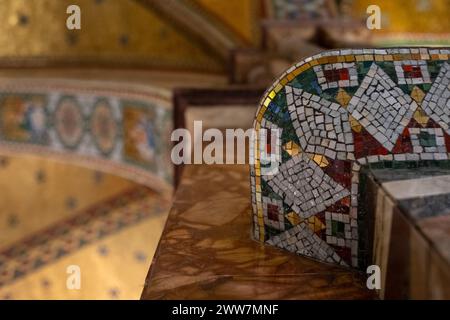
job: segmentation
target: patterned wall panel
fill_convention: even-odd
[[[258,134],[254,148],[255,164],[251,166],[252,199],[254,216],[254,237],[266,243],[325,262],[362,268],[365,264],[369,253],[367,217],[359,204],[360,170],[363,166],[377,165],[394,167],[413,162],[417,166],[426,166],[431,162],[448,161],[450,149],[450,78],[449,49],[425,48],[393,48],[389,49],[352,49],[328,51],[308,58],[291,67],[267,90],[258,109],[254,126]],[[270,128],[281,130],[281,139],[274,147],[267,136],[261,133]],[[266,167],[278,168],[269,174],[264,172]],[[277,153],[281,156],[266,157]]]
[[[168,91],[141,86],[90,81],[54,80],[22,80],[0,79],[0,152],[7,153],[22,152],[48,156],[120,175],[159,190],[170,190],[172,182],[172,167],[170,163],[170,134],[172,127],[171,95]]]

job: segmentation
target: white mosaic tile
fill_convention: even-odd
[[[276,246],[297,254],[303,255],[323,261],[331,263],[337,263],[343,265],[347,265],[337,253],[336,253],[334,249],[313,232],[305,223],[301,223],[278,235],[271,237],[267,242],[268,244]]]
[[[270,226],[275,229],[280,230],[285,230],[283,202],[280,200],[272,199],[268,197],[262,197],[263,203],[263,215],[265,224]]]
[[[324,155],[332,159],[347,159],[353,157],[353,137],[348,119],[348,112],[338,104],[319,97],[304,91],[302,89],[286,86],[286,96],[288,107],[294,128],[299,139],[300,145],[305,152]]]
[[[307,218],[317,213],[326,209],[326,207],[333,204],[346,196],[350,195],[349,191],[335,181],[329,176],[313,161],[306,155],[302,153],[293,157],[289,160],[281,165],[276,175],[264,177],[274,192],[283,198],[285,203],[290,206],[302,218]]]
[[[352,63],[336,63],[321,65],[317,65],[313,67],[317,77],[318,82],[322,89],[325,90],[330,88],[345,87],[358,86],[358,76],[356,67],[355,63],[351,62]]]
[[[347,110],[365,129],[389,151],[393,149],[398,138],[411,119],[417,107],[416,102],[412,100],[410,96],[404,93],[390,78],[381,68],[374,63],[370,68],[360,87],[350,101]]]
[[[450,74],[450,67],[448,63],[444,63],[439,73],[429,91],[424,98],[422,102],[422,107],[425,113],[428,115],[436,122],[450,135]]]
[[[405,60],[401,61],[394,61],[395,70],[397,75],[398,80],[398,84],[407,84],[411,85],[425,83],[431,83],[430,75],[429,74],[427,64],[425,60]]]

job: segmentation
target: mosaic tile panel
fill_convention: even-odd
[[[254,237],[262,242],[321,261],[361,268],[367,263],[369,222],[366,215],[357,207],[360,188],[360,171],[362,167],[382,164],[399,170],[414,167],[427,169],[430,162],[441,162],[449,159],[450,146],[449,59],[450,50],[446,48],[391,48],[387,49],[348,49],[329,51],[307,58],[288,69],[266,92],[257,111],[254,127],[257,133],[253,151],[254,158],[251,167],[252,204],[254,216]],[[261,147],[268,143],[258,133],[271,128],[281,128],[281,160],[275,173],[269,174],[262,172]],[[283,224],[280,219],[283,213],[284,228],[277,228],[266,218],[271,215],[278,226]],[[276,203],[276,207],[267,207],[267,203]]]
[[[407,126],[417,106],[410,96],[404,93],[379,66],[373,63],[370,68],[360,86],[349,102],[347,110],[352,116],[356,120],[366,129],[368,133],[381,143],[389,151],[393,149],[395,143],[405,127]]]
[[[0,152],[26,152],[51,156],[100,170],[112,171],[120,175],[156,189],[167,190],[171,189],[172,179],[172,167],[167,165],[170,160],[170,136],[172,125],[170,94],[155,89],[121,85],[111,85],[100,86],[95,82],[38,80],[12,80],[4,81],[0,80]]]
[[[358,86],[358,78],[357,71],[355,63],[336,63],[332,64],[327,64],[322,67],[320,64],[314,67],[318,80],[318,82],[321,86],[322,90],[329,89],[327,88],[345,87]]]

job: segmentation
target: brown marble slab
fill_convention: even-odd
[[[424,171],[414,170],[399,170],[386,169],[382,171],[372,170],[367,173],[367,191],[364,200],[369,199],[364,207],[365,211],[378,213],[373,223],[375,227],[373,238],[373,259],[370,263],[379,265],[382,273],[382,288],[380,292],[380,297],[386,299],[450,299],[450,216],[446,210],[446,194],[440,199],[431,198],[434,202],[428,201],[426,196],[406,198],[406,200],[398,199],[397,188],[386,188],[384,182],[389,181],[401,182],[400,187],[410,183],[410,179],[425,176]],[[419,208],[422,214],[417,214]],[[438,207],[439,215],[435,212]],[[413,189],[416,193],[419,188]],[[433,172],[427,169],[429,174]],[[439,200],[443,203],[435,203]],[[382,252],[378,256],[376,252]],[[391,204],[386,206],[386,202]]]
[[[248,166],[243,165],[190,165],[185,168],[167,223],[150,269],[141,299],[369,299],[375,297],[375,293],[366,289],[364,276],[351,270],[321,263],[261,244],[251,239],[251,209]]]
[[[420,228],[428,240],[429,238],[433,246],[429,252],[429,287],[428,294],[431,299],[450,299],[450,215],[446,215],[442,216],[434,217],[424,219],[418,223]]]

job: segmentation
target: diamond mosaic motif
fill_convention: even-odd
[[[336,263],[346,265],[346,264],[333,248],[331,247],[311,230],[306,223],[300,223],[288,231],[273,237],[267,241],[267,243],[287,250],[299,254],[314,258],[331,263]]]
[[[424,92],[418,87],[416,86],[415,85],[412,91],[411,90],[411,95],[412,99],[418,103],[421,103],[423,99],[425,96]]]
[[[286,86],[286,94],[287,104],[294,127],[299,139],[301,147],[305,152],[324,155],[332,159],[345,159],[352,157],[353,147],[353,138],[348,120],[348,113],[340,105],[311,94],[300,89]]]
[[[443,130],[440,128],[408,128],[409,131],[414,153],[445,153],[446,151],[445,140]]]
[[[425,127],[427,124],[430,118],[427,115],[423,110],[421,107],[418,107],[415,112],[413,118],[423,127]]]
[[[336,96],[335,99],[337,101],[343,106],[346,107],[351,99],[351,97],[344,89],[340,88],[338,91]]]
[[[414,84],[429,83],[431,82],[426,61],[422,60],[407,60],[403,61],[395,61],[394,64],[398,79],[398,84],[407,84],[409,85]]]
[[[448,63],[444,63],[441,69],[432,86],[427,94],[424,98],[422,105],[423,110],[449,134],[450,134],[450,93],[449,89],[450,83],[450,66]]]
[[[350,101],[347,109],[356,120],[377,140],[388,150],[392,150],[399,136],[408,124],[414,113],[417,107],[416,102],[403,92],[379,66],[373,63],[360,87]]]
[[[303,154],[299,154],[281,165],[276,175],[266,176],[265,179],[274,192],[283,198],[285,203],[289,205],[301,218],[307,218],[314,214],[323,210],[328,206],[334,203],[344,197],[350,195],[349,191],[332,179],[312,160],[307,156]]]
[[[290,141],[283,145],[283,150],[285,150],[290,156],[294,156],[300,153],[301,151],[300,147],[294,142],[292,141]]]
[[[267,197],[263,197],[264,219],[265,223],[275,229],[280,230],[285,230],[284,221],[284,212],[283,205],[282,201],[272,199]]]
[[[314,70],[316,74],[318,82],[323,90],[331,88],[358,86],[358,80],[357,71],[355,63],[334,63],[332,64],[327,64],[323,66],[319,65],[315,66]]]

